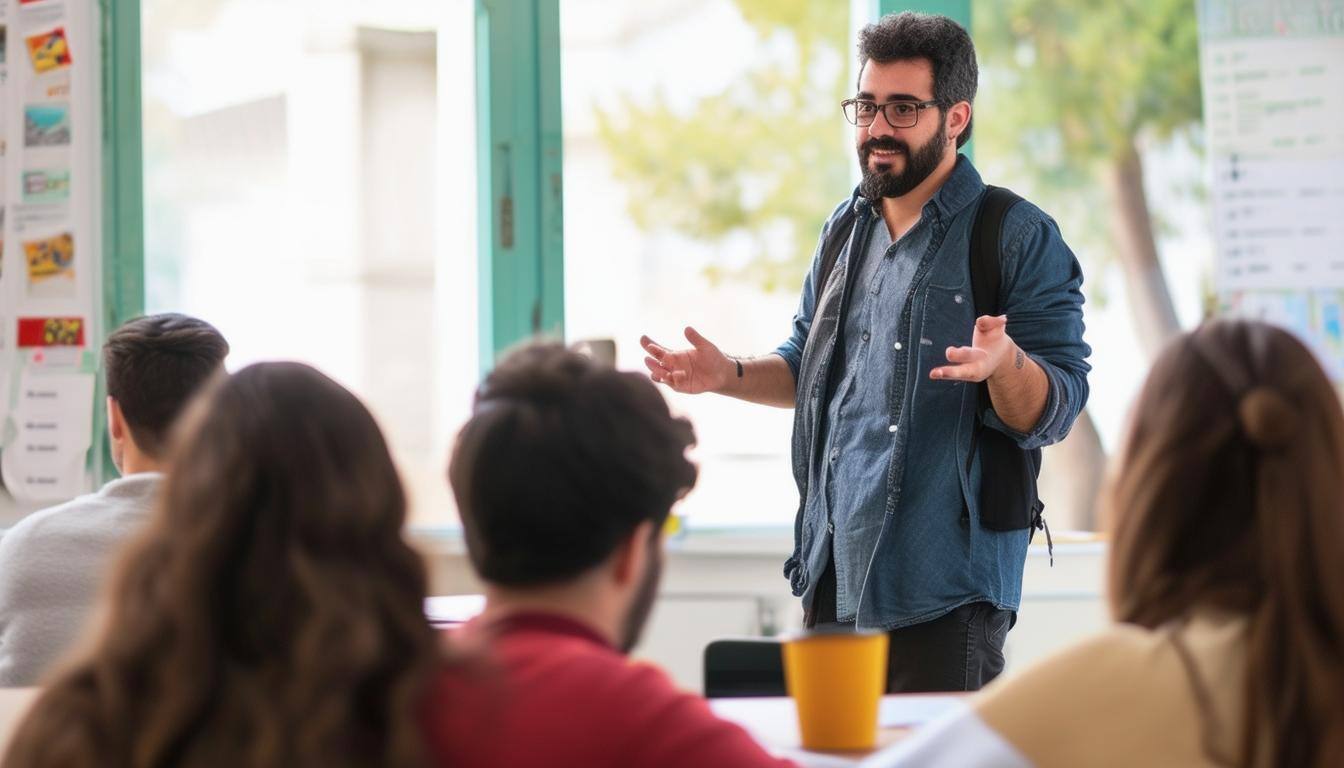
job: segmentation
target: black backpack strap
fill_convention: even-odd
[[[1014,193],[1003,187],[987,186],[977,211],[970,236],[970,270],[973,301],[976,317],[1002,314],[1001,292],[1001,269],[1000,248],[1004,220],[1009,209],[1022,199]],[[987,383],[982,382],[979,386],[978,418],[982,418],[990,403]]]
[[[988,186],[980,203],[972,229],[970,243],[970,268],[974,305],[977,316],[1000,314],[1002,309],[1000,293],[1001,275],[1000,247],[1004,220],[1009,209],[1022,199],[1010,190],[1000,187]]]
[[[976,317],[1002,314],[1004,308],[1001,292],[1002,268],[1000,251],[1004,221],[1008,212],[1021,198],[1006,188],[988,186],[980,202],[972,228],[969,254],[973,303]],[[983,434],[985,414],[991,405],[987,382],[982,382],[977,389],[976,447],[967,460],[972,460],[982,438],[988,441],[984,448],[995,460],[995,480],[1006,481],[999,487],[1014,489],[1012,497],[1023,503],[1030,502],[1030,508],[1023,510],[1028,518],[1022,521],[1034,536],[1035,530],[1045,529],[1051,560],[1053,566],[1053,545],[1052,538],[1042,516],[1044,506],[1035,492],[1035,480],[1039,465],[1001,434]]]
[[[821,261],[819,273],[814,292],[814,301],[819,303],[839,256],[851,234],[856,217],[853,202],[846,204],[840,213],[832,223],[822,244]]]

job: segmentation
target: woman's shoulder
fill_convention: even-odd
[[[1082,758],[1093,764],[1112,764],[1107,755],[1121,762],[1140,758],[1135,749],[1166,756],[1190,754],[1198,763],[1197,727],[1197,718],[1188,675],[1167,629],[1152,630],[1129,625],[1117,625],[989,687],[972,701],[977,716],[1038,765],[1061,765]]]

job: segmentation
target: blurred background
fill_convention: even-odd
[[[147,303],[149,310],[178,309],[215,321],[233,343],[232,367],[274,357],[303,359],[326,370],[367,398],[387,429],[413,491],[417,526],[452,527],[456,517],[442,477],[446,451],[476,381],[474,77],[470,3],[399,0],[357,4],[288,0],[145,0],[143,15]],[[854,88],[856,14],[850,0],[652,0],[640,3],[560,1],[560,78],[563,112],[565,327],[569,339],[613,339],[620,367],[641,368],[640,333],[677,345],[689,323],[734,354],[766,353],[785,339],[823,219],[852,188],[857,170],[850,129],[837,106]],[[1197,323],[1212,299],[1211,221],[1205,174],[1196,12],[1188,0],[1098,3],[1087,0],[986,0],[969,4],[981,70],[973,156],[985,179],[1024,194],[1054,216],[1085,267],[1087,339],[1094,349],[1091,401],[1067,443],[1047,451],[1043,496],[1056,529],[1095,529],[1095,493],[1149,360],[1173,332]],[[702,483],[681,509],[689,529],[779,528],[789,526],[797,502],[787,463],[792,414],[716,398],[669,395],[699,428]]]
[[[468,413],[472,391],[498,350],[498,317],[530,310],[507,295],[556,297],[531,306],[530,326],[614,350],[618,367],[642,371],[641,333],[675,346],[690,323],[731,354],[765,354],[785,339],[822,222],[857,181],[852,131],[837,106],[855,87],[855,32],[881,12],[911,7],[968,20],[981,65],[975,138],[967,148],[987,182],[1012,188],[1054,216],[1084,268],[1092,398],[1067,441],[1046,450],[1041,494],[1058,541],[1053,562],[1039,545],[1029,555],[1021,621],[1009,639],[1010,665],[1040,656],[1101,624],[1105,616],[1097,499],[1139,385],[1165,340],[1215,311],[1243,312],[1278,319],[1303,335],[1337,377],[1344,366],[1340,281],[1278,282],[1258,292],[1220,272],[1214,242],[1255,233],[1227,228],[1238,212],[1218,190],[1247,174],[1245,157],[1214,155],[1209,138],[1252,129],[1255,114],[1292,130],[1264,140],[1276,150],[1301,146],[1301,178],[1344,178],[1344,99],[1315,85],[1339,82],[1344,59],[1344,3],[1253,0],[955,0],[903,4],[876,0],[647,0],[637,3],[518,0],[141,0],[145,309],[193,313],[219,326],[231,343],[230,369],[276,357],[310,362],[356,391],[378,415],[411,492],[414,534],[431,558],[438,593],[473,592],[444,471],[454,434]],[[702,481],[682,504],[661,600],[642,651],[694,688],[704,642],[728,634],[772,634],[795,626],[801,614],[780,573],[797,502],[788,459],[792,412],[668,393],[671,404],[697,424]],[[511,145],[491,144],[499,117],[478,112],[484,100],[517,96],[516,125],[540,124],[534,186],[511,190],[512,177],[480,173],[513,162]],[[540,207],[540,267],[507,262],[513,215],[480,204],[498,193],[519,201],[520,220]],[[1231,52],[1210,44],[1239,38],[1312,39],[1315,59],[1281,63],[1253,43]],[[483,50],[478,22],[484,9],[533,24],[522,32],[500,31]],[[1288,92],[1239,91],[1249,55],[1267,57],[1262,71]],[[1344,186],[1326,181],[1321,204],[1344,203]]]

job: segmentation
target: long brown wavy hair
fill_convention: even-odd
[[[1239,755],[1229,761],[1246,767],[1268,758],[1274,766],[1344,766],[1344,419],[1338,395],[1312,354],[1288,333],[1260,322],[1216,321],[1178,339],[1157,360],[1139,398],[1120,470],[1109,501],[1115,536],[1110,567],[1111,606],[1116,620],[1154,628],[1188,617],[1196,608],[1231,612],[1248,618],[1245,706]]]
[[[115,768],[421,766],[425,757],[418,708],[438,657],[437,640],[422,611],[428,582],[422,561],[402,537],[407,501],[384,440],[368,410],[341,386],[309,367],[291,363],[263,363],[216,382],[188,414],[157,509],[143,534],[126,549],[113,579],[106,619],[93,645],[54,679],[21,725],[5,759],[6,768],[111,766]]]

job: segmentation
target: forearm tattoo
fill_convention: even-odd
[[[1025,362],[1025,356],[1023,351],[1019,348],[1017,349],[1014,364],[1016,369],[1022,369]]]

